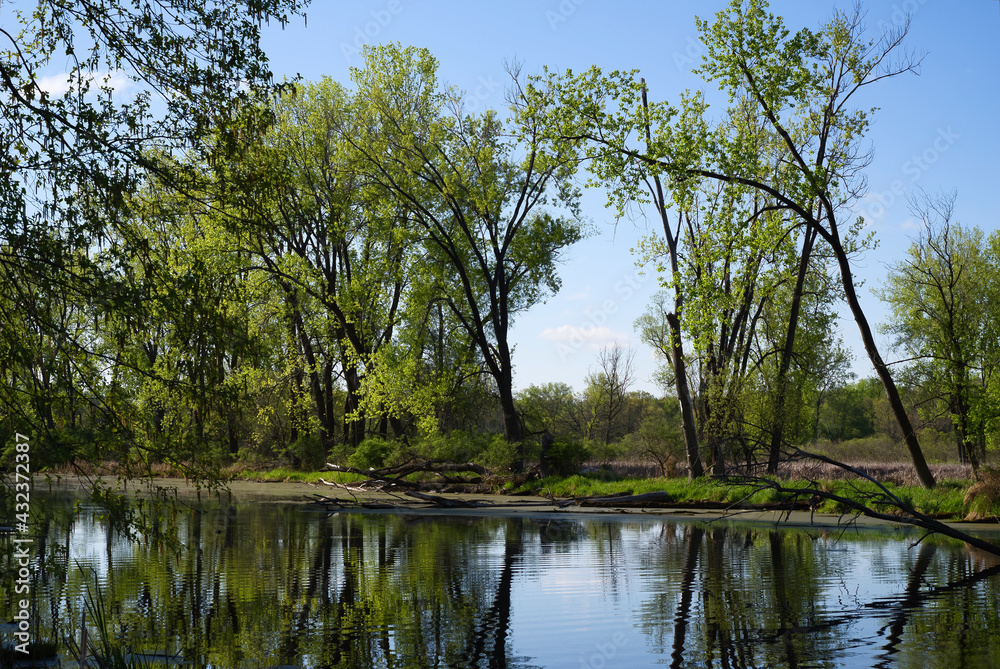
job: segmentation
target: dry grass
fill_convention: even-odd
[[[898,485],[921,486],[912,463],[897,462],[851,461],[845,463],[870,475],[878,481],[892,483]],[[798,461],[789,463],[782,463],[779,467],[778,476],[785,479],[804,480],[835,480],[855,478],[854,474],[841,468],[825,463],[813,461]],[[585,470],[590,469],[607,471],[612,478],[657,478],[664,475],[658,462],[626,461],[602,465],[598,463],[586,463]],[[972,471],[970,465],[952,464],[930,464],[929,467],[936,480],[972,480]],[[680,462],[677,467],[677,475],[686,476],[687,468]]]
[[[73,463],[67,462],[48,468],[48,471],[54,474],[77,475],[92,477],[116,477],[120,476],[129,477],[140,477],[144,476],[184,478],[190,473],[190,463],[173,464],[160,462],[151,464],[147,467],[134,465],[128,466],[114,460],[108,460],[96,462],[79,460]]]
[[[867,461],[844,463],[867,474],[878,481],[897,485],[914,486],[921,485],[914,466],[910,463],[896,462],[878,462]],[[790,463],[784,463],[779,466],[778,475],[783,478],[802,480],[834,480],[855,478],[854,474],[846,470],[827,463],[811,461],[798,461]],[[972,466],[957,464],[928,464],[935,480],[970,480],[972,476]]]
[[[1000,470],[994,468],[984,467],[979,470],[976,482],[968,488],[965,494],[964,503],[969,510],[966,519],[971,520],[981,520],[994,517],[994,508],[1000,500]]]

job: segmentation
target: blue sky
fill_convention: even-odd
[[[271,25],[264,42],[277,77],[300,75],[309,80],[328,75],[347,84],[349,67],[360,65],[359,45],[391,42],[426,47],[440,60],[439,79],[466,92],[467,109],[503,108],[507,61],[519,61],[528,75],[544,68],[580,71],[594,64],[605,70],[640,68],[655,99],[675,100],[684,89],[714,89],[689,72],[702,55],[693,17],[710,18],[728,2],[675,0],[660,2],[580,0],[517,0],[500,3],[405,0],[334,2],[315,0],[304,25],[300,18],[283,30]],[[870,290],[882,282],[887,265],[902,259],[916,229],[906,201],[907,194],[957,190],[957,220],[990,231],[1000,227],[994,194],[1000,172],[995,163],[1000,151],[997,122],[1000,93],[1000,3],[996,0],[882,0],[863,3],[871,29],[895,23],[908,11],[913,18],[906,46],[924,57],[919,76],[907,75],[871,87],[859,105],[880,107],[868,136],[875,151],[868,175],[869,194],[857,207],[875,231],[879,246],[855,262],[855,276],[864,281],[861,300],[873,325],[883,322],[885,313]],[[602,344],[618,341],[635,349],[640,388],[662,394],[650,380],[656,365],[652,351],[640,343],[632,325],[658,288],[655,276],[636,267],[631,249],[647,229],[644,220],[615,222],[612,212],[603,209],[604,195],[596,191],[586,193],[585,212],[598,234],[572,248],[561,270],[563,290],[519,317],[514,327],[516,387],[561,380],[580,390]],[[770,10],[784,17],[788,28],[817,27],[835,8],[850,9],[854,2],[775,1]],[[849,314],[840,323],[845,342],[855,353],[854,371],[861,377],[872,374]],[[886,340],[879,337],[886,359],[893,359]]]

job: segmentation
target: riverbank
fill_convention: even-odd
[[[212,489],[177,478],[156,478],[151,481],[129,481],[124,492],[137,496],[149,496],[155,488],[170,496],[210,503],[281,503],[310,505],[329,512],[340,512],[466,515],[519,515],[535,517],[557,515],[642,515],[689,522],[711,522],[728,521],[797,527],[842,528],[851,526],[897,528],[906,524],[850,514],[815,512],[801,509],[755,508],[737,504],[720,505],[716,502],[647,506],[582,506],[567,500],[556,500],[534,495],[471,494],[463,493],[435,493],[439,498],[472,505],[467,507],[445,507],[396,493],[349,490],[329,485],[291,481],[258,482],[241,480],[230,481],[224,488]],[[36,479],[35,491],[85,491],[90,483],[72,476],[51,477],[49,483]],[[988,522],[951,520],[946,523],[968,533],[989,535],[994,542],[1000,536],[1000,523],[994,520]]]

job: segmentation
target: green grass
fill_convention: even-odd
[[[319,478],[338,483],[344,483],[365,480],[364,476],[355,474],[327,471],[316,471],[312,472],[300,471],[283,467],[279,467],[270,470],[258,471],[248,469],[236,471],[231,474],[233,480],[241,480],[259,482],[293,482],[320,483]]]
[[[750,485],[721,483],[710,479],[701,479],[691,482],[684,479],[625,479],[609,480],[599,474],[580,474],[567,477],[551,477],[526,484],[523,489],[539,495],[562,497],[576,497],[608,495],[630,491],[635,494],[666,491],[675,502],[688,503],[715,502],[764,504],[785,501],[794,495],[769,489],[760,490]],[[971,512],[964,499],[971,481],[947,479],[939,481],[935,489],[929,490],[916,486],[886,485],[887,489],[921,513],[951,520],[962,520]],[[878,492],[874,485],[866,481],[836,480],[819,482],[820,489],[842,497],[861,500],[865,495],[872,495]],[[844,513],[848,508],[833,500],[823,500],[817,510],[828,513]],[[806,486],[806,482],[780,481],[781,486],[788,488]],[[892,507],[872,505],[879,511],[892,514],[896,512]],[[1000,502],[994,504],[991,515],[1000,516]]]
[[[627,492],[637,494],[666,491],[674,502],[690,504],[705,503],[732,503],[765,504],[787,501],[795,495],[743,484],[726,484],[708,478],[691,481],[681,478],[613,478],[606,471],[590,474],[579,474],[563,477],[553,476],[526,483],[520,490],[538,495],[562,498],[598,496]],[[933,491],[919,487],[887,483],[886,488],[922,513],[946,520],[963,520],[974,512],[974,517],[1000,517],[1000,495],[995,500],[981,495],[977,501],[968,504],[964,501],[972,481],[953,479],[941,479]],[[319,478],[340,483],[347,483],[364,480],[365,476],[330,471],[306,472],[281,467],[263,471],[244,469],[232,473],[233,479],[264,482],[296,482],[319,483]],[[843,497],[864,501],[879,492],[871,482],[849,479],[819,480],[819,489]],[[842,513],[849,510],[846,506],[831,500],[822,500],[816,510],[826,513]],[[807,482],[791,479],[777,482],[787,488],[805,486]],[[888,505],[868,504],[883,513],[895,514],[898,510]]]
[[[540,495],[553,495],[557,497],[579,497],[608,495],[625,492],[636,494],[665,491],[674,501],[687,503],[710,502],[739,502],[752,494],[754,489],[750,486],[736,485],[723,485],[710,479],[701,479],[690,481],[680,478],[667,479],[657,478],[605,480],[599,475],[579,474],[567,477],[551,477],[526,484],[525,489]],[[765,503],[777,501],[782,497],[771,490],[759,491],[746,501],[753,503]]]

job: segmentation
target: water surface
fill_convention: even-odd
[[[1000,667],[1000,575],[959,546],[931,538],[910,546],[920,535],[876,531],[786,530],[771,525],[687,524],[644,516],[535,515],[517,518],[344,512],[332,516],[297,505],[254,502],[190,507],[180,503],[164,513],[160,528],[176,532],[177,547],[121,536],[89,505],[51,504],[44,540],[33,548],[35,619],[46,638],[75,633],[88,588],[99,588],[118,639],[138,651],[169,650],[206,667],[258,667],[287,664],[309,667],[545,667],[574,669],[612,667]],[[12,618],[15,599],[9,586],[1,615]]]

